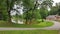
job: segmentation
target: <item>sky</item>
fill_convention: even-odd
[[[55,6],[55,3],[59,3],[60,1],[60,0],[52,0],[54,1],[53,6]]]
[[[57,2],[60,2],[60,0],[52,0],[56,3]]]

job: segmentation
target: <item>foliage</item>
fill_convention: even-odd
[[[40,9],[40,14],[42,19],[45,19],[48,15],[48,11],[43,9]]]
[[[57,5],[52,7],[50,12],[48,13],[51,15],[56,15],[56,14],[60,15],[60,4],[58,3],[55,4]]]
[[[23,0],[23,6],[27,9],[33,8],[34,6],[34,0]]]
[[[60,5],[58,3],[57,5],[53,7],[52,4],[53,4],[53,0],[45,0],[40,2],[39,0],[38,1],[34,0],[0,0],[0,9],[4,9],[2,10],[1,11],[3,16],[3,20],[6,20],[11,21],[11,14],[10,16],[11,12],[10,14],[11,10],[14,10],[13,12],[17,11],[15,12],[17,12],[15,16],[13,16],[17,18],[18,17],[21,19],[25,20],[26,22],[27,25],[29,22],[29,24],[34,22],[35,20],[42,19],[42,20],[46,18],[48,15],[52,15],[59,14],[60,16],[60,7],[59,9]],[[22,11],[23,9],[23,14],[22,15],[18,15],[19,13],[19,11],[17,9],[21,8],[19,7],[15,9],[16,8],[13,9],[13,8],[15,4],[20,6],[24,6],[23,7]],[[52,11],[48,12],[48,8],[52,9],[50,10]],[[40,9],[37,9],[38,6]],[[22,4],[19,3],[23,2],[22,3]],[[6,3],[7,1],[7,5]],[[42,3],[41,4],[41,2],[42,2]],[[17,20],[18,20],[19,19],[17,19]],[[34,21],[33,22],[33,20],[34,20]]]
[[[7,8],[6,1],[7,0],[0,0],[0,12],[2,12],[1,16],[2,15],[3,16],[3,20],[7,20],[8,18],[8,16],[6,15],[8,15],[6,11],[7,11],[6,8]]]

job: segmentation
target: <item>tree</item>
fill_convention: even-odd
[[[45,20],[48,15],[48,10],[46,10],[42,8],[41,7],[40,12],[41,18],[43,23],[44,19],[43,21],[44,18]]]
[[[25,9],[26,9],[24,13],[25,13],[25,15],[26,23],[24,24],[28,24],[28,20],[32,21],[31,20],[32,16],[31,13],[32,15],[32,10],[34,7],[34,0],[23,0],[23,5]],[[29,17],[29,15],[30,15],[30,16]]]
[[[11,10],[14,10],[13,7],[16,1],[17,2],[22,1],[20,0],[7,0],[7,10],[8,14],[9,18],[8,16],[8,21],[11,22],[11,15],[10,14]]]
[[[50,12],[49,13],[50,15],[54,15],[58,14],[59,16],[60,11],[60,7],[59,3],[57,3],[55,4],[57,5],[52,7]]]
[[[50,15],[56,15],[57,13],[58,8],[55,6],[53,6],[50,11],[49,14]]]
[[[41,15],[38,12],[40,11],[37,12],[37,8],[39,4],[38,4],[38,0],[25,0],[23,1],[23,5],[25,9],[25,12],[24,11],[25,19],[26,19],[26,25],[28,23],[29,20],[31,25],[32,20],[35,20],[37,18],[37,15],[36,14],[38,13],[39,14],[39,16]],[[34,2],[35,2],[35,5]],[[37,12],[37,13],[36,12]]]
[[[56,5],[57,9],[58,9],[56,13],[59,15],[60,15],[60,2],[58,3],[56,3]]]
[[[52,6],[53,1],[51,0],[44,0],[46,1],[42,1],[42,3],[40,5],[40,15],[41,13],[42,23],[44,20],[42,19],[45,19],[48,14],[48,8],[51,8]]]
[[[3,20],[7,20],[8,18],[6,10],[7,11],[6,9],[7,5],[6,4],[6,0],[0,0],[0,12],[2,13],[0,13],[2,16]]]
[[[11,17],[10,13],[13,8],[15,1],[16,0],[7,0],[7,7],[8,17],[8,21],[11,22]]]
[[[35,9],[34,11],[33,10],[31,10],[28,13],[25,12],[24,14],[24,19],[27,19],[28,18],[27,22],[28,24],[33,24],[34,23],[34,21],[36,22],[35,20],[40,19],[41,17],[38,9]],[[34,12],[32,13],[32,11]],[[26,15],[27,13],[28,15]],[[33,14],[33,13],[35,13]]]

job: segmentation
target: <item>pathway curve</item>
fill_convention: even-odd
[[[39,29],[50,30],[60,30],[60,23],[55,21],[52,22],[55,24],[49,27],[39,28],[12,28],[0,27],[0,30],[35,30]]]
[[[53,20],[54,25],[49,27],[42,28],[42,29],[53,30],[60,30],[60,22],[54,21]]]

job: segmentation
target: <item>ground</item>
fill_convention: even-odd
[[[5,27],[0,27],[0,30],[34,30],[39,29],[50,30],[60,30],[60,23],[55,21],[53,21],[54,25],[46,27],[40,28],[20,28],[8,27],[9,28]]]
[[[29,25],[25,24],[19,24],[15,23],[17,24],[13,23],[12,24],[4,21],[0,21],[0,27],[11,27],[22,28],[39,28],[51,26],[54,24],[52,22],[46,21],[35,24],[30,25],[28,24]]]
[[[59,32],[60,28],[60,23],[56,21],[52,21],[54,24],[51,26],[40,28],[20,28],[8,27],[0,27],[0,34],[60,34],[60,30]],[[38,25],[40,25],[39,23]],[[43,23],[42,22],[42,24],[43,24]],[[44,22],[44,24],[45,24],[45,23]]]
[[[0,34],[58,34],[58,30],[10,30],[8,31],[0,31]]]
[[[52,26],[43,28],[43,29],[52,30],[60,30],[60,22],[54,21],[53,20],[54,25]]]

